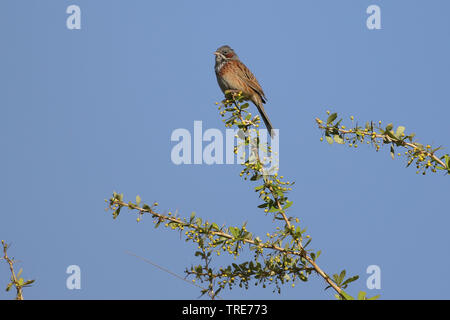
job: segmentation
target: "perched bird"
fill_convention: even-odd
[[[271,136],[273,127],[264,109],[263,104],[267,100],[262,89],[255,76],[251,72],[239,59],[234,50],[227,45],[223,45],[214,52],[215,58],[215,71],[218,83],[223,93],[227,91],[232,92],[241,92],[246,100],[251,100],[257,108]]]

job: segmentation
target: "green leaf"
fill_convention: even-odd
[[[291,206],[292,206],[293,202],[291,201],[286,201],[286,204],[283,208],[283,210],[285,210]]]
[[[393,124],[391,123],[387,125],[385,129],[385,131],[391,131],[393,128]]]
[[[344,298],[346,300],[354,300],[354,298],[346,293],[346,292],[342,290],[341,293],[341,294]]]
[[[344,140],[337,134],[335,135],[334,136],[334,141],[339,144],[344,144]]]
[[[8,292],[11,288],[13,284],[12,282],[8,284],[5,290]]]
[[[320,250],[316,252],[316,259],[320,257],[319,256],[321,255],[321,250]]]
[[[313,239],[309,238],[304,246],[305,249],[308,245],[309,245],[312,240]]]
[[[265,186],[266,185],[261,185],[256,187],[255,186],[255,191],[258,191],[264,188]]]
[[[20,268],[20,269],[17,274],[16,277],[20,277],[21,273],[22,275],[23,269],[24,268]]]
[[[430,153],[434,153],[439,150],[444,149],[442,147],[438,147],[436,148],[431,150]]]
[[[417,149],[422,150],[424,150],[424,148],[423,144],[415,142],[414,145]]]
[[[328,118],[327,120],[327,124],[331,124],[337,117],[337,113],[332,113]]]
[[[25,282],[24,285],[25,286],[29,285],[35,282],[35,280],[29,280]]]
[[[239,233],[239,229],[236,227],[229,227],[229,230],[231,234],[232,234],[234,238],[238,237]]]
[[[253,175],[250,179],[252,181],[256,181],[262,178],[263,176],[259,174],[257,174]]]
[[[219,290],[218,288],[214,294],[214,296],[215,298],[218,294],[222,289],[223,288],[219,288]]]
[[[401,138],[401,136],[404,132],[405,131],[405,127],[403,126],[399,126],[396,131],[396,134],[394,134],[398,137],[396,138]]]
[[[267,211],[270,213],[271,213],[282,211],[280,209],[274,206],[273,206]]]
[[[391,130],[386,130],[385,133],[387,135],[394,140],[397,140],[398,139],[393,133]]]
[[[203,256],[203,253],[200,251],[196,251],[195,254],[196,258],[198,256]]]
[[[334,141],[333,140],[330,136],[326,135],[326,139],[329,144],[333,144]]]
[[[120,213],[122,207],[118,207],[113,213],[113,219],[116,219]]]
[[[346,274],[346,270],[344,268],[340,274],[338,279],[339,279],[338,283],[342,283],[344,279]]]
[[[349,278],[345,280],[342,284],[343,285],[347,285],[352,282],[357,280],[358,278],[359,280],[359,276],[357,275],[354,276]]]
[[[369,300],[376,300],[380,298],[380,297],[379,293],[378,295],[368,298],[365,299]]]
[[[141,201],[141,198],[138,194],[136,197],[136,204],[139,205]]]
[[[366,300],[366,292],[362,291],[361,290],[358,294],[358,298],[356,299],[361,300]]]

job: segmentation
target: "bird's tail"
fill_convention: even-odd
[[[266,113],[263,105],[262,102],[260,102],[255,104],[263,120],[268,131],[270,136],[275,136],[275,131],[272,132],[273,128],[273,127]]]

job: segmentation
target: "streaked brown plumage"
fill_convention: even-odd
[[[257,79],[252,73],[239,59],[236,53],[229,46],[225,45],[217,49],[214,53],[216,55],[215,64],[215,71],[218,83],[222,91],[222,92],[231,91],[242,91],[244,98],[253,102],[257,108],[271,136],[273,127],[264,109],[263,103],[266,103],[266,97]]]

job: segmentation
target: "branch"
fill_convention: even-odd
[[[358,147],[358,142],[372,144],[378,152],[382,144],[386,144],[390,145],[390,152],[393,159],[395,158],[395,148],[401,147],[407,149],[404,153],[408,160],[407,167],[415,162],[417,173],[426,174],[428,169],[435,173],[438,169],[450,174],[450,156],[447,154],[439,157],[436,153],[442,147],[433,148],[429,145],[424,145],[414,140],[415,134],[406,135],[404,126],[398,126],[395,132],[393,130],[393,125],[389,124],[385,127],[381,127],[381,121],[376,124],[372,122],[367,122],[364,128],[355,124],[353,116],[350,117],[354,128],[348,129],[343,125],[341,125],[342,119],[336,121],[337,117],[337,113],[331,113],[327,110],[328,118],[326,122],[318,118],[315,119],[319,127],[323,132],[328,143],[336,142],[342,144],[348,143],[350,147]],[[401,152],[396,154],[401,157]]]
[[[113,212],[114,219],[119,216],[121,209],[125,208],[138,213],[137,222],[141,221],[142,217],[147,214],[151,216],[157,228],[160,224],[184,234],[186,241],[191,241],[200,249],[194,253],[204,261],[203,265],[192,266],[184,271],[189,276],[194,276],[202,282],[208,282],[208,289],[203,289],[202,294],[208,293],[213,300],[227,284],[231,290],[233,285],[238,284],[247,288],[251,280],[255,281],[255,285],[260,284],[265,288],[267,282],[275,285],[280,293],[280,284],[291,281],[293,287],[296,280],[307,281],[310,274],[315,273],[324,279],[327,285],[326,289],[331,288],[337,292],[336,297],[340,299],[354,299],[344,291],[350,283],[358,279],[358,275],[345,279],[346,274],[345,270],[331,277],[319,267],[316,261],[322,251],[314,252],[306,247],[312,242],[310,236],[294,222],[299,223],[299,219],[288,215],[287,211],[293,203],[289,201],[287,195],[294,183],[284,180],[284,176],[279,176],[277,167],[272,166],[268,169],[261,159],[267,160],[266,155],[270,154],[269,159],[273,160],[271,147],[260,139],[260,133],[256,129],[260,122],[259,116],[252,117],[248,110],[249,106],[240,93],[226,93],[226,99],[221,104],[217,103],[226,127],[236,126],[238,142],[233,148],[236,155],[242,147],[241,162],[243,168],[239,175],[245,179],[262,182],[254,188],[263,202],[259,207],[267,214],[271,214],[275,220],[284,221],[283,228],[277,227],[274,233],[267,233],[266,241],[248,231],[245,224],[241,227],[231,226],[227,227],[204,221],[193,212],[189,219],[181,217],[177,214],[162,214],[156,211],[157,204],[141,204],[141,199],[138,195],[135,202],[125,202],[122,195],[114,192],[112,197],[106,201]],[[248,245],[249,249],[255,253],[254,259],[237,264],[233,263],[216,271],[211,265],[213,252],[219,255],[224,252],[236,258],[242,250],[242,245]],[[364,293],[357,296],[366,298]],[[251,152],[245,153],[247,146]],[[264,152],[262,157],[259,152]]]
[[[22,272],[21,268],[17,274],[16,275],[14,268],[15,259],[9,257],[7,253],[9,246],[4,240],[1,241],[3,248],[3,257],[2,259],[6,261],[8,264],[10,269],[11,275],[11,281],[7,286],[5,291],[9,291],[13,285],[16,289],[16,300],[23,300],[23,287],[26,287],[31,285],[34,281],[35,280],[28,280],[26,281],[22,278],[20,276]]]
[[[225,102],[225,108],[229,105],[231,100],[235,108],[234,114],[241,122],[236,124],[245,132],[252,126],[259,127],[259,119],[253,122],[248,120],[252,117],[246,117],[247,119],[245,121],[242,114],[244,109],[247,107],[244,104],[244,108],[241,108],[240,103],[242,100],[242,94],[240,93],[237,96],[233,94],[231,98]],[[296,243],[299,249],[300,254],[309,262],[317,273],[340,295],[345,294],[341,288],[325,273],[307,253],[304,249],[300,238],[293,235],[295,234],[291,234],[295,240]],[[283,208],[282,202],[280,200],[277,193],[272,186],[268,187],[272,196],[275,201],[275,206],[279,211],[282,217],[285,222],[287,230],[296,230],[291,224]],[[258,142],[253,144],[253,153],[255,156],[258,164],[261,164],[262,162],[259,156],[258,147]],[[235,121],[232,122],[236,123]]]
[[[254,182],[263,179],[263,183],[255,188],[264,203],[257,207],[264,209],[265,213],[273,214],[274,219],[284,221],[284,228],[277,227],[277,231],[272,234],[267,233],[268,240],[264,242],[258,237],[253,235],[246,229],[245,224],[241,227],[220,227],[214,223],[204,222],[192,213],[189,220],[170,214],[166,215],[156,212],[157,202],[151,206],[146,204],[140,205],[141,199],[137,195],[135,203],[123,201],[123,194],[114,193],[113,197],[109,199],[109,207],[113,212],[113,217],[117,218],[122,208],[126,207],[131,210],[137,210],[139,214],[137,221],[141,220],[142,216],[147,213],[151,215],[157,228],[163,222],[165,226],[185,233],[186,241],[192,240],[200,250],[194,253],[205,261],[205,265],[192,266],[186,273],[195,276],[202,281],[208,282],[208,292],[212,299],[227,283],[230,287],[236,283],[236,278],[240,279],[239,287],[243,285],[247,288],[249,280],[253,278],[265,287],[265,282],[274,283],[280,292],[279,282],[293,281],[298,278],[303,281],[307,281],[307,276],[314,272],[324,279],[328,286],[335,290],[340,299],[353,299],[342,290],[351,282],[357,280],[358,276],[351,277],[345,280],[345,270],[339,276],[335,274],[332,278],[319,267],[315,260],[320,256],[320,251],[315,253],[305,249],[311,241],[310,237],[306,235],[307,241],[303,245],[303,237],[307,230],[292,224],[294,218],[287,215],[286,211],[292,204],[286,195],[293,183],[285,182],[283,176],[278,176],[277,172],[266,170],[259,154],[260,149],[270,153],[272,148],[262,145],[258,132],[253,129],[259,126],[259,116],[252,118],[251,114],[247,111],[248,103],[242,103],[243,99],[241,95],[234,93],[219,105],[220,115],[225,116],[228,112],[229,116],[224,121],[227,128],[235,125],[240,129],[237,133],[238,142],[234,150],[237,155],[239,148],[250,147],[250,153],[243,156],[243,169],[239,175]],[[256,252],[254,260],[231,265],[216,272],[210,267],[211,255],[214,251],[219,255],[224,251],[232,255],[236,258],[242,248],[241,244],[249,245],[250,249]],[[218,285],[218,290],[213,290],[214,283]],[[288,240],[287,244],[282,245],[284,240]],[[252,138],[251,133],[257,134]],[[263,262],[258,262],[261,257]],[[300,222],[295,218],[296,223]]]

